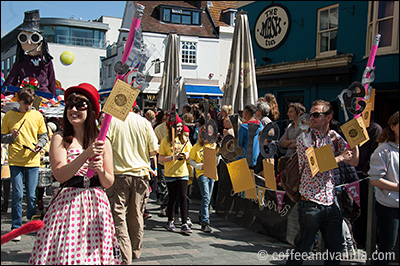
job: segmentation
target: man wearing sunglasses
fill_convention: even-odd
[[[310,147],[310,144],[315,148],[330,144],[335,154],[341,154],[335,158],[338,163],[343,161],[355,166],[358,164],[359,154],[358,147],[351,149],[346,149],[347,143],[338,133],[329,129],[330,122],[333,117],[333,109],[329,102],[322,100],[314,101],[310,110],[310,120],[309,124],[311,129],[309,133],[302,133],[296,140],[296,146],[299,159],[299,170],[302,174],[299,189],[301,196],[299,203],[299,214],[300,230],[295,242],[295,249],[293,254],[312,251],[316,233],[319,229],[325,242],[325,248],[331,253],[327,261],[327,265],[340,265],[340,258],[336,255],[341,253],[342,249],[342,215],[340,210],[334,202],[334,193],[335,185],[333,177],[332,170],[312,175],[306,154],[306,150]],[[289,256],[287,265],[302,264],[303,261],[297,256]],[[332,141],[336,138],[338,150],[336,152]]]
[[[53,57],[50,55],[47,42],[43,37],[39,28],[39,10],[34,10],[30,11],[26,11],[24,21],[20,28],[18,28],[20,32],[17,37],[16,60],[4,83],[4,86],[12,85],[13,86],[19,87],[22,80],[23,80],[27,77],[33,77],[39,82],[39,91],[51,93],[56,97],[56,87],[54,67],[52,61]]]

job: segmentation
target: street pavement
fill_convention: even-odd
[[[143,252],[140,258],[132,262],[136,265],[266,265],[284,265],[286,261],[285,253],[293,246],[268,236],[243,228],[212,211],[210,219],[213,233],[206,233],[201,231],[197,220],[200,201],[191,201],[189,208],[189,215],[194,223],[192,227],[193,233],[189,235],[181,234],[178,226],[176,232],[170,232],[165,229],[167,218],[159,216],[160,212],[160,207],[156,202],[153,192],[147,205],[147,209],[153,216],[145,221],[145,230],[143,248]],[[31,251],[35,241],[36,232],[21,236],[22,240],[18,242],[11,241],[1,246],[1,265],[27,265]],[[11,229],[11,207],[7,213],[1,213],[1,234],[3,235]],[[362,259],[355,259],[342,261],[340,265],[365,265],[366,261]],[[306,260],[303,265],[323,265],[323,259]],[[44,198],[47,207],[51,193],[58,186],[53,184]],[[23,223],[27,222],[25,210],[24,213]],[[26,209],[25,203],[22,209]]]

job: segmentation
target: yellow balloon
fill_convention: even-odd
[[[74,54],[70,51],[64,51],[61,55],[61,61],[65,64],[69,65],[73,63],[74,59]]]

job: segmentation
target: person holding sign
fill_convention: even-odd
[[[24,87],[17,92],[19,107],[12,110],[6,113],[1,124],[1,143],[9,143],[8,153],[12,187],[12,224],[11,229],[15,229],[22,226],[22,204],[24,188],[23,187],[23,181],[25,176],[25,183],[27,206],[27,217],[29,221],[36,213],[36,190],[38,182],[40,159],[40,150],[47,144],[47,129],[42,114],[38,111],[31,108],[35,98],[35,93],[33,89],[28,87]],[[18,241],[22,238],[20,236],[13,241]]]
[[[215,181],[212,177],[208,177],[204,175],[204,163],[206,158],[204,158],[204,148],[207,147],[212,149],[216,149],[216,143],[210,143],[206,140],[202,140],[202,132],[206,129],[203,125],[200,130],[199,139],[197,143],[193,147],[190,151],[189,159],[190,158],[189,164],[195,169],[195,174],[201,194],[202,199],[201,202],[200,211],[199,209],[201,224],[201,230],[205,232],[213,232],[210,226],[209,207]],[[213,158],[209,158],[207,159],[213,160]],[[219,155],[217,158],[219,159]]]
[[[189,158],[189,153],[192,146],[188,138],[184,137],[183,130],[183,123],[181,118],[176,115],[176,119],[167,122],[168,134],[162,141],[159,148],[159,161],[164,163],[165,177],[167,185],[169,197],[167,211],[168,222],[166,227],[168,231],[174,231],[175,227],[173,219],[173,213],[175,200],[177,196],[179,197],[181,217],[182,224],[181,229],[181,233],[188,234],[193,233],[187,223],[187,190],[189,178],[189,173],[187,165],[187,161]]]
[[[399,226],[399,111],[398,111],[390,117],[388,123],[388,127],[386,127],[378,138],[379,146],[374,152],[371,157],[370,169],[368,172],[371,178],[371,183],[375,188],[375,193],[376,201],[375,210],[377,218],[377,224],[379,240],[378,245],[379,252],[383,254],[388,254],[394,252]],[[386,255],[383,260],[376,261],[377,264],[385,265],[389,264]]]
[[[119,250],[109,202],[104,189],[110,188],[114,181],[113,168],[113,161],[111,145],[107,138],[104,142],[97,140],[98,132],[96,121],[100,110],[99,101],[100,97],[96,88],[89,83],[82,83],[77,86],[69,87],[65,93],[65,107],[63,115],[63,130],[57,132],[52,136],[49,153],[51,168],[55,178],[60,183],[60,187],[53,196],[43,220],[44,224],[43,228],[38,232],[29,261],[31,265],[53,264],[58,265],[87,264],[121,264],[121,258],[117,255]],[[89,169],[94,170],[94,175],[91,179],[87,175]]]
[[[330,170],[313,175],[310,166],[306,153],[310,145],[316,148],[330,145],[334,153],[341,154],[335,157],[336,163],[344,161],[354,166],[358,164],[358,146],[350,150],[346,150],[347,143],[339,134],[332,130],[329,130],[329,124],[333,117],[333,109],[329,102],[322,100],[317,100],[313,102],[310,112],[310,133],[302,133],[296,140],[296,144],[299,161],[299,170],[302,174],[299,189],[301,197],[299,204],[299,212],[300,230],[295,242],[295,252],[312,252],[315,236],[318,230],[320,230],[326,247],[333,255],[327,263],[333,265],[340,265],[340,260],[333,254],[339,254],[342,250],[342,215],[340,210],[334,202],[334,194],[335,184],[333,179],[332,170]],[[286,265],[302,264],[303,260],[295,260],[300,258],[289,257]],[[332,135],[337,138],[338,147],[336,152],[332,140]]]

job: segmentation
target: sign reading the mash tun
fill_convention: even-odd
[[[268,50],[274,50],[278,48],[286,39],[289,33],[291,23],[290,14],[287,9],[283,5],[277,4],[273,4],[266,7],[259,15],[256,21],[254,31],[255,38],[257,45],[263,49]]]

